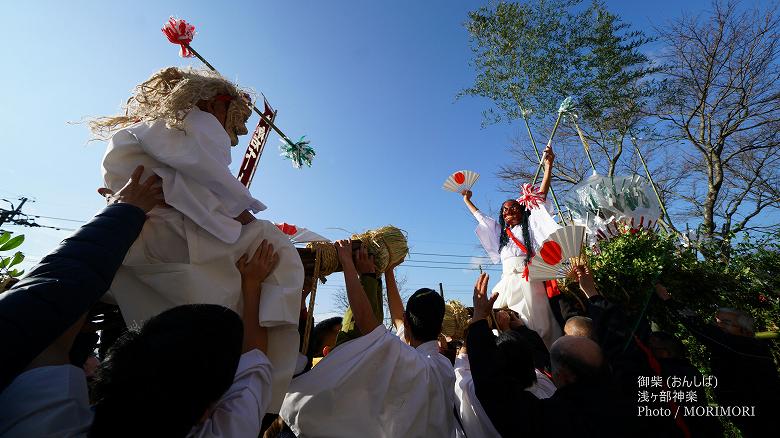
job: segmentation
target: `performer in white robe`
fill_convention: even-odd
[[[476,233],[484,249],[494,263],[502,262],[502,278],[491,291],[500,294],[493,308],[508,307],[518,312],[526,326],[538,332],[548,348],[562,333],[560,326],[555,319],[549,304],[544,282],[528,282],[527,266],[532,256],[551,233],[560,228],[551,215],[549,205],[545,200],[549,187],[553,158],[552,148],[548,147],[545,151],[545,172],[541,187],[538,191],[526,183],[523,187],[523,196],[517,200],[509,200],[503,203],[498,221],[482,213],[471,201],[472,192],[468,190],[463,192],[464,201],[478,222]]]
[[[363,335],[342,344],[333,350],[308,372],[295,378],[291,384],[279,414],[298,437],[412,437],[451,438],[455,432],[454,391],[455,378],[451,363],[439,351],[437,340],[417,341],[413,336],[404,334],[404,310],[392,271],[392,266],[384,273],[392,318],[398,331],[397,336],[376,321],[353,265],[344,267],[349,299],[357,325]],[[426,289],[415,292],[407,303],[428,301],[431,296],[415,301],[417,297],[429,292],[439,297],[437,292]],[[415,304],[407,304],[408,313],[417,317]],[[441,318],[444,313],[443,298],[441,302]],[[351,245],[347,240],[339,244]],[[343,266],[347,264],[340,254]],[[366,334],[366,327],[373,327]],[[361,289],[357,293],[352,287]],[[418,347],[413,348],[407,341]]]
[[[241,313],[241,280],[235,263],[245,253],[252,254],[264,239],[273,245],[280,258],[279,264],[263,285],[259,313],[260,324],[269,328],[268,356],[273,366],[273,397],[268,411],[277,412],[293,373],[297,357],[299,304],[304,275],[300,257],[288,238],[271,222],[254,218],[248,211],[257,212],[265,208],[230,172],[230,147],[238,143],[237,136],[247,133],[245,124],[250,112],[243,93],[230,82],[209,71],[169,68],[160,71],[139,87],[127,106],[127,116],[99,119],[91,124],[94,132],[112,133],[102,166],[105,187],[111,191],[120,189],[137,165],[142,164],[147,174],[155,173],[161,177],[166,202],[170,208],[155,208],[149,215],[141,234],[129,251],[111,286],[110,293],[116,301],[128,325],[136,325],[173,306],[194,303],[220,304]]]

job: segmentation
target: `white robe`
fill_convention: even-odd
[[[271,222],[258,220],[243,226],[233,219],[246,209],[257,211],[265,208],[230,172],[230,138],[214,116],[195,108],[185,117],[185,130],[167,129],[163,120],[139,123],[118,131],[109,142],[102,166],[105,185],[116,192],[124,185],[137,165],[145,165],[144,179],[153,173],[161,177],[166,202],[174,208],[155,208],[150,214],[139,237],[130,249],[109,290],[129,326],[136,325],[174,306],[195,303],[220,304],[241,313],[242,301],[240,275],[234,263],[245,253],[252,254],[263,239],[268,239],[280,257],[280,262],[263,284],[259,310],[260,324],[269,328],[268,356],[273,366],[273,399],[268,410],[275,412],[280,406],[294,369],[297,356],[299,307],[304,274],[299,255],[287,237]]]
[[[90,407],[86,378],[83,369],[70,365],[35,367],[17,376],[0,395],[0,436],[7,438],[48,437],[86,437],[94,417]]]
[[[310,371],[293,380],[280,412],[283,419],[299,437],[454,437],[456,420],[453,412],[455,378],[451,363],[439,353],[437,341],[426,342],[415,349],[380,325],[372,332],[341,345],[326,356]]]
[[[495,303],[494,308],[508,307],[518,312],[525,325],[538,332],[548,349],[555,340],[563,334],[549,306],[548,299],[543,282],[530,282],[522,277],[525,267],[526,254],[511,240],[499,251],[499,243],[501,230],[497,221],[478,210],[473,214],[478,222],[476,233],[485,251],[494,263],[502,262],[502,275],[500,280],[494,287],[492,292],[498,292],[499,296]],[[529,232],[534,253],[538,251],[544,241],[549,235],[561,227],[553,219],[546,205],[532,208],[529,219]],[[521,225],[516,225],[510,230],[518,240],[525,245]]]
[[[463,429],[458,428],[456,436],[460,438],[491,438],[500,436],[487,415],[476,396],[473,379],[471,373],[467,354],[460,354],[456,357],[454,368],[456,378],[455,389],[455,406],[461,421]]]
[[[271,396],[271,365],[264,353],[256,349],[245,353],[241,356],[233,382],[231,386],[216,404],[206,420],[192,429],[188,436],[194,438],[227,437],[258,437],[263,419],[267,411]]]

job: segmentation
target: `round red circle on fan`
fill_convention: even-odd
[[[457,184],[463,184],[465,181],[465,175],[461,172],[456,172],[453,176],[454,179]]]
[[[539,252],[544,262],[550,265],[556,265],[561,262],[562,258],[562,251],[561,247],[557,242],[553,241],[548,241],[543,244]]]

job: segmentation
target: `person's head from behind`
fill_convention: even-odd
[[[185,436],[193,426],[206,417],[209,409],[232,384],[242,350],[243,326],[240,317],[230,309],[215,305],[200,304],[180,306],[170,309],[147,321],[139,331],[131,331],[117,341],[100,367],[96,376],[94,388],[94,408],[95,416],[90,436],[98,437],[105,436]]]
[[[342,327],[342,317],[333,317],[324,320],[316,324],[312,330],[310,337],[311,339],[308,348],[307,355],[310,360],[316,357],[325,357],[335,345],[338,334]]]
[[[715,320],[719,328],[726,333],[737,336],[754,337],[753,324],[753,318],[748,315],[744,312],[740,310],[729,308],[719,308],[716,314]]]
[[[566,321],[564,328],[564,334],[568,336],[578,336],[590,338],[595,340],[595,336],[592,319],[587,317],[579,316],[573,316]]]
[[[445,304],[443,299],[439,293],[431,289],[425,288],[417,290],[408,300],[404,314],[404,323],[405,335],[409,344],[415,347],[423,343],[431,341],[436,341],[441,331],[445,310]]]
[[[496,340],[497,353],[496,360],[497,367],[501,375],[508,379],[507,384],[511,385],[519,391],[526,389],[536,382],[535,366],[534,362],[533,349],[527,340],[521,335],[514,331],[510,330],[505,332],[500,333]]]
[[[598,344],[589,338],[577,336],[562,336],[555,341],[550,349],[550,355],[552,371],[552,379],[558,389],[570,384],[598,380],[602,375],[604,364],[603,354]]]
[[[648,344],[654,356],[658,359],[670,359],[685,358],[686,354],[686,349],[682,342],[672,335],[665,332],[658,331],[652,333],[648,338]]]

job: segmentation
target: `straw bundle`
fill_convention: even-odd
[[[465,340],[465,329],[467,328],[469,319],[470,318],[468,310],[462,303],[456,300],[451,300],[445,304],[445,312],[442,326],[441,333],[456,340]]]
[[[408,245],[406,236],[401,230],[393,226],[389,225],[374,230],[370,230],[361,234],[352,235],[352,240],[360,240],[362,244],[367,246],[369,254],[374,256],[377,272],[384,272],[389,265],[398,263],[405,258],[408,253]]]

